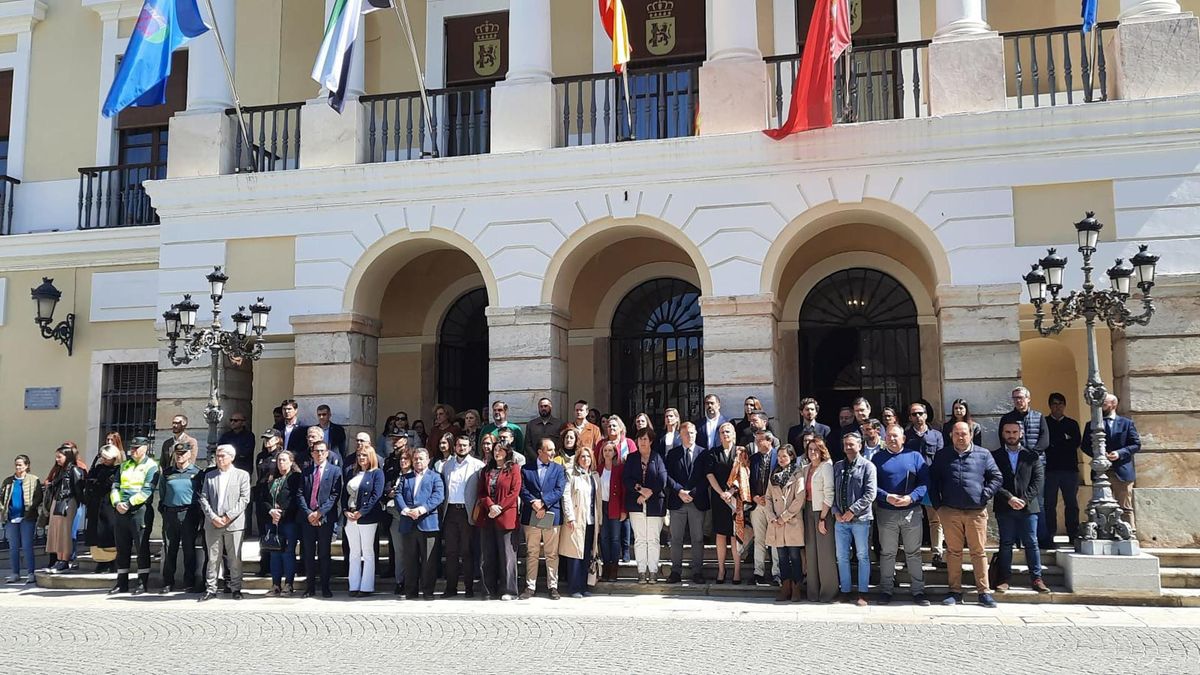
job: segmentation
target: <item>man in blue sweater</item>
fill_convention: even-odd
[[[887,604],[891,601],[895,585],[895,564],[898,545],[902,540],[914,603],[923,607],[930,604],[924,592],[924,581],[920,549],[922,541],[922,512],[921,503],[927,491],[928,479],[928,466],[922,453],[905,448],[905,432],[899,425],[892,425],[887,431],[884,450],[875,453],[871,460],[876,467],[877,481],[875,520],[881,546],[880,561],[880,604]]]
[[[990,452],[973,444],[970,427],[964,422],[958,422],[952,429],[952,444],[938,451],[930,468],[929,497],[943,525],[946,541],[949,594],[943,601],[944,605],[952,606],[962,602],[962,552],[965,545],[969,548],[972,561],[979,604],[989,608],[997,606],[988,585],[988,565],[985,549],[988,516],[986,507],[1002,485],[1002,475]]]

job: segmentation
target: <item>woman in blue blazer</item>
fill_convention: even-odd
[[[357,449],[354,466],[348,472],[341,503],[346,522],[345,533],[349,546],[347,561],[349,572],[349,592],[351,597],[361,597],[374,593],[375,573],[375,558],[374,545],[377,527],[383,512],[381,501],[384,490],[385,478],[379,466],[377,454],[372,446],[366,445]]]
[[[628,455],[622,473],[622,481],[625,488],[625,507],[633,526],[635,559],[638,567],[639,583],[644,584],[658,582],[660,540],[665,512],[665,488],[667,481],[666,467],[661,456],[653,451],[655,433],[649,427],[636,431],[635,441],[638,452]]]

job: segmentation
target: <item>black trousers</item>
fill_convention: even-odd
[[[424,532],[415,530],[403,534],[405,563],[405,596],[411,599],[416,598],[419,590],[428,598],[433,598],[436,581],[436,545],[439,532]]]
[[[135,571],[142,579],[143,583],[148,580],[151,564],[149,542],[144,536],[149,530],[146,526],[148,509],[142,506],[123,514],[117,513],[114,525],[117,554],[115,561],[118,574],[118,583],[123,586],[127,585],[130,572]],[[131,559],[135,551],[137,567],[131,571]]]
[[[457,592],[460,575],[464,578],[464,585],[466,594],[473,594],[475,563],[472,541],[476,529],[469,524],[465,506],[452,504],[447,506],[445,523],[443,525],[443,545],[446,557],[446,582],[445,593],[451,595]]]
[[[163,583],[167,586],[174,586],[177,557],[181,548],[183,555],[183,585],[188,588],[194,587],[197,558],[196,549],[196,541],[200,515],[194,508],[173,510],[168,509],[163,511],[163,533],[165,548],[163,566]]]
[[[268,500],[258,499],[253,501],[253,507],[252,511],[256,513],[257,517],[258,527],[257,531],[260,540],[264,532],[264,525],[272,522],[269,513],[271,506]],[[270,574],[270,554],[262,554],[260,557],[259,576],[266,576]],[[246,533],[248,536],[250,530],[248,518]]]
[[[517,566],[516,533],[520,530],[502,530],[490,524],[480,529],[480,545],[482,553],[482,581],[484,593],[493,598],[506,594],[517,595]]]
[[[322,592],[330,590],[331,566],[331,547],[333,532],[333,523],[328,519],[319,526],[312,526],[306,518],[301,517],[301,553],[307,575],[306,592],[315,592],[319,575],[320,585]]]

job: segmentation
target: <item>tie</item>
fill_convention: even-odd
[[[685,449],[685,472],[688,478],[690,479],[692,472],[692,468],[693,462],[691,449]]]
[[[322,479],[323,465],[317,467],[310,498],[310,508],[315,510],[318,506],[318,497],[319,487]]]

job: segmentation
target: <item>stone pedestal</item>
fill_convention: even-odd
[[[1117,99],[1135,99],[1200,93],[1200,20],[1189,12],[1169,15],[1154,15],[1122,19],[1113,37],[1111,54],[1116,55],[1108,65],[1111,92]]]
[[[778,309],[773,294],[703,297],[699,300],[704,323],[704,394],[716,394],[721,398],[723,414],[740,418],[744,399],[751,394],[759,398],[765,411],[774,418],[780,415],[776,402],[781,398],[776,389],[779,357],[776,336]],[[787,433],[776,422],[775,430]]]
[[[699,132],[702,136],[758,131],[766,129],[769,103],[767,70],[760,56],[756,59],[728,59],[708,61],[699,69],[699,85],[704,97],[700,119]]]
[[[530,80],[532,81],[499,82],[492,90],[490,149],[492,153],[515,152],[553,148],[555,144],[556,119],[554,85],[548,80]]]
[[[169,121],[169,131],[172,142],[171,151],[168,156],[167,171],[169,178],[224,175],[232,172],[238,128],[234,118],[225,114],[223,110],[218,112],[186,112],[172,116]]]
[[[1078,553],[1060,554],[1058,558],[1064,570],[1067,586],[1073,593],[1094,594],[1109,596],[1126,594],[1149,595],[1161,595],[1162,591],[1158,558],[1144,553],[1133,555],[1087,555]]]
[[[516,421],[529,419],[537,415],[537,400],[544,396],[550,398],[555,410],[567,410],[567,315],[552,304],[520,307],[490,307],[486,308],[489,342],[489,385],[492,400],[503,400],[509,405],[509,419]]]
[[[171,421],[174,416],[182,414],[188,418],[188,434],[197,440],[197,457],[199,465],[206,466],[207,460],[208,427],[204,412],[210,401],[211,391],[210,357],[206,355],[186,365],[175,366],[168,360],[167,350],[164,345],[160,350],[157,381],[156,432],[152,450],[156,458],[163,441],[172,436]],[[228,420],[234,412],[250,413],[252,406],[252,368],[249,361],[237,366],[225,359],[219,375],[219,398],[224,414],[217,436],[229,427]],[[124,439],[128,448],[129,439]]]
[[[1142,552],[1137,541],[1133,540],[1084,540],[1079,543],[1079,553],[1085,555],[1126,556],[1136,556]]]
[[[346,98],[341,115],[332,109],[325,98],[307,101],[301,112],[300,120],[303,143],[299,159],[300,168],[323,168],[358,164],[365,161],[366,115],[357,98]]]
[[[294,316],[290,320],[295,336],[294,397],[299,405],[301,421],[315,422],[316,406],[323,404],[330,406],[333,420],[346,426],[349,437],[363,430],[373,435],[377,432],[376,415],[379,321],[354,313]]]
[[[957,398],[965,398],[970,404],[973,418],[984,428],[984,447],[997,447],[996,430],[1000,416],[1011,409],[1011,390],[1019,384],[1021,363],[1019,344],[1019,305],[1021,289],[1019,284],[981,286],[942,286],[938,288],[936,311],[940,326],[942,345],[943,400],[948,404]],[[946,411],[934,411],[936,419]]]
[[[935,37],[929,47],[928,83],[930,113],[934,115],[1001,110],[1006,109],[1005,67],[1003,39],[995,32]]]

